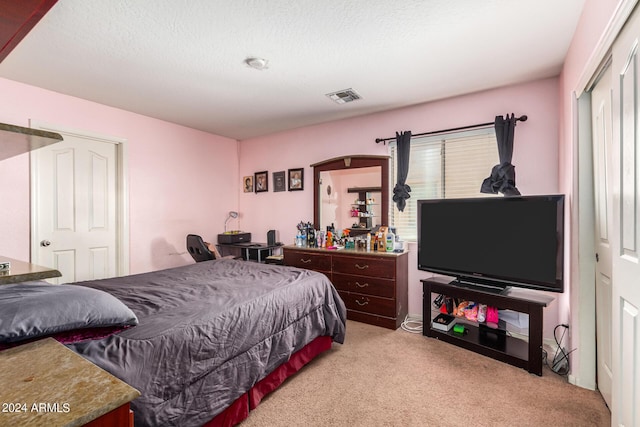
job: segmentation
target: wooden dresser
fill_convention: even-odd
[[[332,282],[342,298],[348,310],[347,315],[348,319],[393,329],[397,329],[403,321],[408,311],[408,252],[401,253],[369,252],[358,250],[329,250],[318,248],[302,248],[295,246],[284,246],[283,251],[285,265],[304,268],[324,273]]]

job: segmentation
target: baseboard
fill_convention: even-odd
[[[413,314],[409,313],[408,315],[407,313],[407,318],[412,320],[421,321],[423,320],[423,314],[421,313],[417,314]]]
[[[543,349],[546,353],[549,360],[553,360],[554,355],[555,355],[559,348],[557,344],[554,339],[549,338],[545,338],[543,341]],[[522,340],[528,342],[528,335],[519,333],[512,331],[508,331],[511,336]]]
[[[559,352],[559,347],[555,341],[556,340],[549,338],[545,338],[547,339],[543,339],[543,348],[547,353],[549,355],[552,357],[558,350]]]
[[[567,379],[570,384],[583,388],[590,390],[597,390],[597,386],[594,382],[590,381],[586,383],[582,381],[581,380],[581,379],[572,375],[568,375]]]

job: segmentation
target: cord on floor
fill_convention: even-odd
[[[406,331],[412,333],[422,333],[423,329],[423,321],[422,316],[410,316],[408,313],[401,325],[401,328]]]
[[[569,328],[568,324],[560,324],[555,327],[553,332],[557,347],[557,349],[551,362],[551,364],[546,351],[543,352],[544,363],[554,372],[562,376],[566,376],[570,371],[570,363],[569,356],[575,349],[568,352],[561,346],[566,333]],[[556,333],[559,327],[565,328],[560,338],[559,339]]]

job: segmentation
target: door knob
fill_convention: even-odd
[[[40,244],[43,247],[47,247],[51,245],[51,242],[48,240],[42,240]]]

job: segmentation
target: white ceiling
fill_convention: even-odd
[[[144,0],[60,0],[0,65],[0,76],[14,80],[236,139],[244,139],[293,128],[376,112],[521,82],[558,75],[572,37],[585,0]],[[339,106],[326,97],[327,93],[353,87],[363,99]],[[269,68],[255,71],[243,62],[248,56],[267,58]]]

